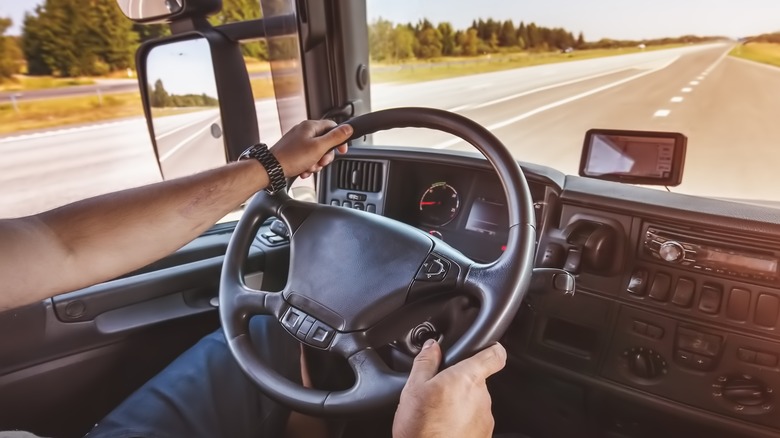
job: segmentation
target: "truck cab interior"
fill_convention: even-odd
[[[138,25],[166,23],[171,35],[146,42],[138,49],[137,68],[148,128],[163,178],[174,178],[236,159],[248,145],[269,141],[302,120],[326,118],[355,127],[350,149],[317,176],[315,186],[294,185],[290,195],[256,195],[243,209],[165,259],[111,281],[0,313],[0,430],[26,430],[42,436],[81,436],[122,400],[200,338],[222,325],[238,362],[262,390],[300,410],[340,424],[340,436],[389,436],[393,411],[412,360],[426,338],[440,340],[448,366],[499,340],[508,351],[507,367],[489,380],[497,432],[534,437],[780,437],[780,406],[773,390],[780,389],[780,211],[772,195],[770,152],[780,134],[775,113],[753,112],[758,102],[780,91],[780,72],[726,56],[738,42],[724,40],[627,55],[549,65],[422,82],[372,84],[369,27],[375,2],[363,0],[260,0],[263,16],[214,26],[206,18],[220,10],[220,0],[117,1]],[[274,378],[243,340],[246,314],[272,314],[305,347],[316,390]],[[178,141],[159,110],[156,83],[181,83],[204,75],[219,105],[180,134],[189,142]],[[260,41],[268,48],[270,70],[249,72],[242,47]],[[275,98],[256,101],[253,92],[258,75],[271,79]],[[768,156],[745,164],[734,156],[753,153]],[[751,86],[759,81],[765,87],[759,96]],[[760,143],[773,134],[774,144]]]

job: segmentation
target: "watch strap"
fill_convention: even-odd
[[[286,188],[286,179],[284,175],[284,170],[274,155],[270,151],[267,145],[263,143],[258,143],[248,148],[239,156],[239,160],[254,159],[258,161],[264,168],[269,178],[269,185],[265,188],[266,192],[272,195]]]

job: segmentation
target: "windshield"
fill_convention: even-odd
[[[577,174],[585,132],[592,128],[680,132],[689,138],[682,182],[673,192],[712,197],[760,201],[780,201],[780,125],[777,121],[780,108],[780,3],[770,0],[625,2],[620,0],[511,2],[488,0],[473,2],[459,0],[397,1],[368,0],[368,14],[373,110],[401,106],[430,106],[457,112],[482,124],[500,138],[518,160],[548,166],[568,174]],[[444,150],[475,150],[469,145],[443,133],[411,129],[382,132],[374,136],[374,144],[413,146]]]

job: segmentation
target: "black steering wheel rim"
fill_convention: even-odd
[[[389,369],[381,360],[365,334],[379,319],[369,309],[361,314],[362,322],[345,321],[349,311],[339,312],[333,302],[322,303],[323,295],[299,293],[308,283],[294,285],[298,254],[316,249],[305,243],[317,235],[309,231],[323,221],[345,221],[359,235],[364,223],[367,231],[380,230],[405,243],[411,253],[440,257],[449,264],[458,291],[470,294],[480,301],[480,310],[471,328],[445,352],[444,366],[449,366],[494,343],[505,332],[518,310],[529,285],[533,266],[535,227],[531,196],[525,176],[509,151],[495,136],[480,125],[460,115],[430,108],[396,108],[362,115],[345,122],[353,127],[353,139],[383,130],[410,127],[435,129],[455,135],[476,147],[488,160],[497,172],[506,196],[509,221],[507,249],[497,260],[489,264],[476,263],[445,244],[437,242],[408,226],[380,216],[333,207],[294,201],[285,193],[270,196],[261,192],[248,205],[232,236],[225,258],[220,284],[220,317],[229,347],[241,368],[267,395],[301,412],[318,415],[333,414],[353,414],[386,406],[397,400],[407,376]],[[347,359],[356,376],[355,386],[347,390],[331,392],[305,388],[286,379],[266,365],[252,347],[248,334],[248,320],[255,314],[273,314],[288,331],[289,314],[305,309],[314,316],[313,321],[333,331],[328,349],[341,354]],[[290,278],[284,291],[275,293],[250,290],[243,282],[243,267],[250,246],[263,220],[273,215],[284,220],[292,232]],[[382,268],[393,272],[409,272],[410,266],[420,266],[419,258],[409,257],[408,266],[401,266],[395,271],[392,266]],[[385,292],[397,299],[404,294],[401,287]],[[419,278],[412,278],[409,291],[419,282]],[[414,305],[406,295],[402,306]],[[342,306],[350,306],[350,302],[341,300]],[[381,252],[372,252],[378,258]]]

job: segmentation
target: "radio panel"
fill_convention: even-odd
[[[758,250],[751,248],[745,248],[735,244],[719,242],[675,231],[670,231],[651,225],[645,229],[643,245],[643,255],[647,258],[694,271],[705,272],[747,281],[775,285],[779,276],[778,269],[780,262],[780,252],[768,250]]]

